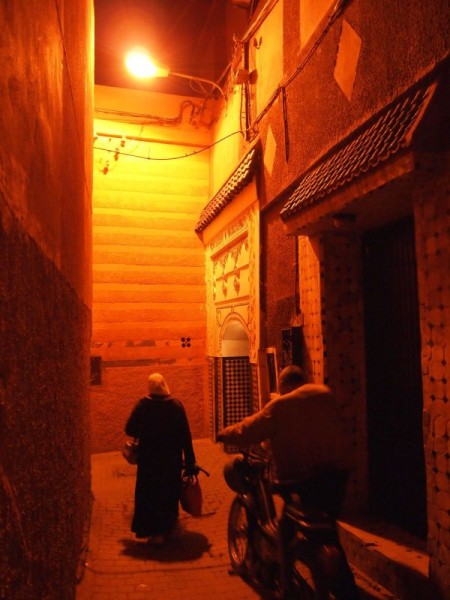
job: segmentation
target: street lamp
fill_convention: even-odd
[[[125,64],[129,72],[135,77],[142,79],[148,79],[154,77],[166,78],[170,76],[174,76],[197,82],[207,83],[219,91],[222,97],[225,99],[224,93],[218,84],[210,80],[195,76],[174,72],[166,68],[161,67],[155,64],[145,50],[137,48],[129,52],[125,58]]]

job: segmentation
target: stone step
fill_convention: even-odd
[[[374,581],[352,564],[350,564],[360,595],[360,600],[402,600],[387,590],[378,583]],[[310,571],[301,563],[296,562],[296,567],[299,572],[308,586],[308,590],[311,595],[311,600],[314,598],[314,586]]]
[[[378,583],[371,579],[352,564],[351,567],[354,574],[356,583],[359,589],[360,595],[360,600],[402,600],[400,599]]]
[[[357,525],[341,522],[339,526],[341,542],[344,548],[349,563],[353,566],[358,577],[358,584],[364,591],[364,582],[368,584],[368,590],[380,588],[381,598],[405,600],[434,600],[428,576],[429,560],[421,542],[391,527],[378,524],[369,526],[362,524]]]

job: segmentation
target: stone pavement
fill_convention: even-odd
[[[206,439],[194,441],[197,462],[210,473],[210,477],[199,474],[203,493],[203,515],[195,519],[180,510],[181,535],[161,548],[150,547],[143,541],[138,541],[130,531],[132,515],[136,467],[129,465],[123,458],[120,452],[92,455],[92,489],[94,498],[88,550],[85,559],[83,577],[77,588],[76,600],[261,600],[261,596],[238,577],[230,573],[230,567],[227,545],[227,527],[228,511],[234,494],[225,484],[222,473],[224,464],[232,457],[223,451],[220,445]],[[397,600],[394,596],[355,570],[362,600]]]
[[[138,541],[129,530],[132,516],[134,488],[136,467],[128,465],[119,452],[96,455],[92,456],[92,485],[94,500],[88,552],[85,561],[84,576],[77,590],[77,600],[237,600],[253,600],[261,597],[238,577],[229,573],[230,567],[227,546],[227,526],[228,510],[234,493],[226,486],[222,474],[223,466],[230,458],[219,445],[207,440],[195,440],[194,445],[198,464],[211,473],[209,478],[200,473],[200,478],[203,494],[203,515],[198,518],[192,518],[180,509],[181,534],[178,539],[170,540],[163,548],[150,548],[142,541]]]

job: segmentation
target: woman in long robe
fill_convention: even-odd
[[[149,394],[138,401],[127,422],[125,430],[127,436],[139,439],[137,474],[136,480],[134,513],[131,530],[135,533],[137,538],[149,537],[154,543],[162,543],[166,535],[170,533],[176,524],[178,517],[182,469],[186,468],[187,472],[195,471],[195,457],[189,425],[185,410],[181,402],[170,395],[169,389],[162,375],[155,373],[149,376]]]

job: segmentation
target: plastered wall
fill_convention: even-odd
[[[209,182],[207,144],[210,134],[207,126],[193,127],[184,118],[179,127],[148,126],[116,120],[96,119],[95,126],[99,136],[95,143],[93,222],[93,266],[94,286],[92,355],[102,358],[101,385],[91,385],[93,452],[119,449],[123,443],[125,422],[135,402],[147,393],[147,378],[151,372],[161,372],[166,379],[172,393],[184,403],[194,438],[205,436],[204,413],[204,385],[206,324],[204,259],[202,245],[194,231],[195,223],[207,199]],[[152,96],[139,112],[169,116],[178,112],[182,99]],[[97,105],[114,102],[114,89],[98,90]],[[129,95],[125,99],[127,111],[136,107]],[[121,136],[140,137],[141,141],[126,139],[121,147]],[[121,153],[116,160],[110,150],[118,147]],[[110,139],[108,133],[119,136]],[[104,172],[107,161],[110,169]],[[136,101],[142,101],[141,92]]]
[[[44,0],[38,3],[2,2],[0,6],[2,29],[0,99],[0,373],[0,598],[22,600],[74,598],[83,544],[90,514],[90,476],[88,394],[90,317],[91,255],[90,240],[92,79],[92,5],[90,1]]]

